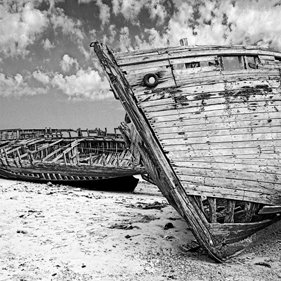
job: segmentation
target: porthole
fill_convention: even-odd
[[[150,73],[151,74],[146,74],[143,79],[144,84],[149,87],[153,87],[157,85],[158,83],[158,78],[156,74]]]

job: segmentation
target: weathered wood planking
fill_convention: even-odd
[[[73,136],[62,137],[58,134],[48,138],[44,129],[29,130],[29,129],[12,130],[3,130],[2,133],[8,131],[10,138],[13,134],[13,139],[7,143],[0,147],[0,176],[6,178],[21,180],[26,180],[44,182],[48,181],[57,182],[61,180],[69,184],[73,181],[93,181],[112,178],[126,177],[130,177],[135,174],[143,174],[146,170],[138,163],[134,163],[134,158],[129,150],[126,148],[125,143],[120,134],[109,134],[95,130],[87,130],[87,134],[93,133],[94,136],[77,137]],[[29,135],[43,135],[43,137],[36,137],[28,138]],[[90,178],[92,174],[95,178]],[[135,183],[132,182],[132,188]]]
[[[164,115],[170,115],[170,110],[177,110],[181,113],[189,113],[194,114],[194,112],[198,114],[209,111],[228,110],[228,115],[231,115],[231,109],[242,108],[246,108],[250,111],[255,111],[257,107],[262,106],[268,106],[269,111],[274,108],[277,112],[281,104],[281,96],[277,96],[270,98],[272,99],[265,100],[265,95],[257,95],[247,102],[243,97],[237,99],[217,98],[206,100],[200,100],[202,101],[194,100],[189,100],[184,97],[175,97],[173,103],[173,99],[167,99],[166,103],[158,105],[157,103],[154,103],[154,106],[150,101],[147,107],[140,105],[144,110],[148,117],[152,117]],[[176,112],[171,111],[171,115]],[[159,110],[162,112],[158,114]],[[152,112],[155,114],[148,114]],[[181,102],[177,101],[181,99]]]
[[[259,108],[253,111],[249,111],[248,109],[240,108],[232,110],[231,115],[226,115],[224,110],[219,111],[221,112],[214,111],[204,112],[204,111],[200,114],[190,114],[185,112],[176,114],[176,110],[173,115],[154,116],[147,119],[151,121],[152,125],[161,127],[168,124],[170,127],[173,122],[185,122],[190,119],[190,123],[195,122],[201,123],[206,122],[206,124],[216,120],[220,120],[226,122],[228,118],[231,120],[235,120],[240,118],[242,121],[244,118],[256,118],[263,115],[266,118],[270,119],[276,115],[273,114],[280,114],[278,108],[273,107],[269,111],[268,107],[266,111]],[[159,123],[164,122],[161,124]]]
[[[259,215],[266,214],[270,214],[281,213],[281,206],[264,206],[261,210],[260,209],[258,213]]]
[[[254,191],[256,192],[245,190],[238,189],[234,189],[227,188],[223,186],[217,186],[220,184],[212,185],[208,185],[205,183],[201,184],[195,184],[190,181],[184,181],[184,179],[181,183],[187,195],[188,194],[192,193],[192,195],[207,197],[218,198],[222,198],[235,200],[239,201],[241,200],[250,202],[254,202],[271,205],[280,205],[281,199],[279,191],[274,193],[269,194],[265,194],[262,192]]]
[[[172,200],[172,205],[175,205],[178,211],[191,225],[195,236],[200,242],[209,252],[214,259],[221,260],[218,254],[210,247],[215,243],[212,236],[209,235],[208,222],[202,211],[193,197],[187,197],[178,180],[174,173],[171,169],[166,157],[163,154],[162,150],[150,129],[149,130],[149,125],[139,110],[134,100],[131,95],[131,90],[127,81],[125,80],[121,71],[116,65],[112,55],[108,49],[104,49],[102,45],[97,42],[94,45],[95,51],[101,61],[107,76],[115,93],[119,97],[127,112],[134,124],[141,138],[145,142],[142,151],[148,150],[145,156],[143,153],[143,157],[149,157],[148,162],[152,161],[153,165],[157,167],[156,172],[152,177],[155,177],[163,194],[168,194],[167,198]],[[160,167],[166,167],[163,169]]]
[[[167,59],[179,58],[188,57],[195,57],[199,58],[203,56],[218,55],[220,56],[225,55],[259,55],[269,57],[280,57],[280,53],[259,49],[250,49],[244,50],[246,49],[240,47],[230,49],[228,48],[218,48],[214,47],[214,48],[207,47],[205,50],[200,46],[196,47],[184,47],[176,49],[172,49],[167,48],[166,50],[156,49],[154,51],[145,53],[132,52],[122,57],[122,54],[117,54],[116,57],[119,66],[129,65],[132,64],[136,65],[138,64],[162,60]]]
[[[272,125],[266,124],[263,126],[256,126],[243,128],[235,127],[231,127],[223,129],[215,129],[210,132],[204,131],[185,131],[184,128],[179,127],[175,130],[170,132],[165,131],[156,129],[156,134],[159,138],[160,141],[167,141],[168,145],[170,142],[179,144],[181,143],[177,141],[184,141],[184,143],[190,142],[194,143],[193,138],[203,137],[203,143],[205,139],[205,143],[216,142],[219,140],[216,138],[220,136],[229,138],[223,138],[222,141],[223,142],[242,140],[240,136],[247,135],[248,141],[250,136],[253,141],[258,140],[266,139],[271,134],[280,139],[279,133],[281,133],[280,126],[278,125]],[[202,144],[202,141],[198,142]],[[185,142],[187,140],[188,142]]]
[[[233,123],[239,122],[239,119],[241,119],[241,122],[251,122],[254,124],[262,121],[263,120],[270,122],[278,122],[278,121],[280,113],[275,109],[272,111],[266,111],[266,116],[264,111],[262,112],[260,108],[255,111],[242,114],[239,112],[230,116],[222,115],[216,115],[215,117],[213,113],[212,117],[210,111],[208,116],[203,113],[200,116],[196,115],[182,115],[180,114],[179,118],[175,118],[178,116],[174,116],[160,117],[150,118],[152,127],[163,128],[169,128],[182,125],[186,128],[189,126],[196,128],[197,126],[212,125],[217,124],[220,128],[220,123],[224,126],[233,126],[232,122]],[[265,120],[265,116],[268,118]]]
[[[221,224],[215,223],[211,225],[211,232],[216,234],[217,238],[221,240],[222,244],[233,243],[240,240],[244,239],[249,236],[260,230],[273,223],[269,220],[264,220],[264,221],[252,223],[251,223],[250,227],[248,223],[231,223]]]
[[[185,175],[190,176],[194,176],[218,178],[236,179],[240,180],[240,179],[244,180],[255,181],[255,179],[260,183],[264,182],[265,183],[273,183],[273,182],[278,184],[280,181],[280,173],[274,173],[271,169],[271,173],[264,169],[256,167],[258,169],[252,171],[245,166],[245,169],[238,169],[234,166],[228,169],[224,168],[225,169],[221,168],[221,173],[219,173],[219,169],[216,165],[211,163],[212,164],[205,168],[199,167],[189,167],[186,165],[185,167],[179,166],[175,164],[173,166],[178,175],[185,176]],[[242,185],[240,188],[244,188]],[[239,167],[242,168],[242,165]],[[257,186],[258,189],[258,183]],[[256,173],[256,178],[255,176]]]
[[[220,170],[224,174],[232,174],[233,172],[237,173],[238,172],[242,172],[246,175],[247,173],[251,174],[256,173],[265,174],[265,178],[270,177],[271,179],[274,174],[278,178],[281,174],[281,170],[276,171],[275,165],[269,166],[261,166],[257,164],[244,162],[240,163],[233,163],[209,162],[202,158],[201,161],[187,161],[189,160],[183,161],[172,161],[172,166],[173,164],[174,169],[181,173],[181,169],[184,169],[184,171],[194,174],[194,173],[199,174],[203,173],[204,174],[208,173],[211,174],[214,172],[220,175]]]
[[[220,170],[213,168],[204,169],[188,168],[187,167],[181,168],[177,167],[175,170],[180,178],[184,181],[189,181],[193,183],[203,184],[203,182],[209,186],[218,185],[221,187],[233,189],[238,189],[256,192],[262,192],[270,194],[276,192],[280,188],[281,184],[279,184],[281,177],[280,173],[278,174],[269,174],[265,172],[253,171],[255,172],[236,170],[232,169],[228,170]]]
[[[220,260],[229,255],[227,243],[238,242],[278,219],[278,208],[273,211],[257,216],[261,204],[273,205],[281,203],[281,174],[280,163],[281,147],[280,112],[281,108],[280,81],[281,54],[267,49],[251,46],[186,46],[137,51],[114,55],[100,44],[95,42],[95,50],[111,83],[114,92],[121,100],[132,122],[132,126],[138,133],[138,139],[131,135],[131,146],[147,168],[149,175],[174,207],[190,224],[196,238],[216,260]],[[156,86],[149,83],[143,78],[147,74],[157,75],[159,81]],[[236,60],[236,65],[229,65],[228,58]],[[253,224],[251,219],[264,221]],[[248,222],[241,225],[236,222]]]
[[[160,122],[156,124],[153,123],[151,126],[156,129],[157,127],[159,132],[166,134],[175,133],[183,131],[187,134],[190,132],[196,132],[201,131],[204,135],[204,131],[215,130],[224,130],[228,129],[237,128],[239,121],[240,128],[249,128],[251,125],[253,128],[260,127],[269,127],[280,126],[281,122],[278,116],[281,113],[274,111],[276,112],[268,112],[266,117],[268,118],[266,120],[264,114],[255,114],[251,113],[247,115],[244,114],[241,122],[237,116],[233,116],[227,121],[220,116],[206,119],[207,118],[188,119],[184,119],[166,122]]]
[[[214,111],[219,114],[231,116],[232,110],[237,108],[235,119],[232,124],[227,121],[221,123],[223,125],[208,126],[205,119],[201,119],[203,124],[198,128],[194,128],[193,123],[186,124],[181,121],[177,121],[177,127],[172,127],[176,124],[165,123],[167,127],[158,129],[158,123],[152,121],[151,125],[154,129],[155,133],[171,161],[173,167],[177,167],[174,156],[179,160],[183,156],[176,151],[181,144],[185,147],[192,145],[191,149],[183,151],[186,162],[181,162],[182,165],[195,157],[206,159],[215,160],[217,156],[221,157],[234,155],[238,156],[248,155],[246,156],[257,155],[263,160],[262,154],[266,154],[265,159],[271,154],[275,154],[281,149],[276,146],[281,137],[280,120],[275,112],[278,124],[271,124],[274,110],[278,112],[281,105],[279,62],[275,62],[275,57],[262,55],[261,58],[264,65],[260,65],[261,69],[256,70],[226,71],[217,72],[217,67],[200,67],[189,69],[174,69],[173,73],[177,87],[182,86],[179,91],[149,91],[145,91],[140,88],[134,88],[138,104],[145,114],[148,120],[154,120],[160,116],[170,116],[174,114],[179,116],[186,115],[186,123],[191,120],[188,115],[204,113],[208,117],[208,111]],[[269,175],[264,172],[257,175],[257,168],[253,172],[233,171],[227,171],[214,181],[214,172],[210,162],[208,167],[196,169],[184,167],[174,168],[181,181],[189,180],[196,183],[211,185],[212,186],[230,182],[231,189],[245,181],[250,181],[254,178],[259,182],[269,183],[269,190],[275,188],[272,183],[281,182],[275,173],[276,169]],[[174,65],[194,62],[213,61],[218,58],[215,56],[175,58],[171,59],[170,53],[170,63]],[[197,72],[201,77],[203,72],[206,79],[211,74],[212,79],[217,78],[218,83],[203,85],[195,76]],[[269,113],[253,125],[253,120],[256,115],[250,112],[265,107]],[[238,120],[246,114],[250,117],[248,122]],[[242,141],[248,145],[240,147],[235,147],[235,143]],[[249,183],[249,190],[255,187],[256,183]],[[268,61],[274,62],[265,72]],[[192,82],[196,80],[201,86],[193,86]],[[211,147],[213,143],[218,144],[215,149]],[[227,54],[238,54],[237,50]],[[193,117],[192,121],[196,122],[198,118]],[[190,84],[184,89],[183,84]],[[146,57],[142,61],[146,61],[150,58]],[[248,182],[244,185],[247,190]],[[227,111],[227,113],[222,114],[221,111]],[[150,64],[146,63],[146,68]],[[253,195],[251,201],[256,196]],[[205,176],[203,178],[197,175]],[[153,56],[157,56],[154,52]]]
[[[258,111],[259,108],[261,107],[265,108],[263,112],[267,112],[267,111],[271,112],[275,110],[277,112],[281,111],[281,103],[279,99],[276,103],[268,101],[258,101],[246,103],[241,102],[235,103],[214,104],[205,107],[204,105],[200,106],[188,107],[181,104],[177,104],[164,106],[164,108],[160,107],[159,111],[155,105],[155,111],[149,108],[143,108],[143,111],[147,114],[147,118],[166,116],[175,115],[179,116],[180,114],[185,115],[183,114],[195,115],[206,114],[206,115],[210,114],[210,116],[222,115],[223,110],[224,115],[241,114]]]
[[[160,105],[166,102],[178,103],[191,101],[195,101],[200,102],[200,101],[207,102],[213,99],[220,98],[226,99],[230,102],[237,100],[247,101],[258,96],[264,96],[269,99],[274,98],[278,91],[281,83],[277,80],[254,80],[252,81],[242,81],[236,82],[231,84],[231,88],[226,82],[219,82],[212,85],[189,86],[178,89],[167,91],[165,88],[163,91],[153,92],[145,91],[137,94],[136,96],[139,103],[144,103],[143,106],[152,106],[157,103]]]

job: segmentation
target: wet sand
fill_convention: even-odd
[[[190,251],[195,245],[194,238],[186,223],[168,203],[155,186],[145,182],[140,182],[134,193],[102,192],[49,184],[38,184],[4,180],[0,179],[0,281],[71,280],[135,281],[200,280],[281,280],[281,223],[262,233],[261,240],[248,249],[242,254],[223,264],[215,264],[202,250]]]

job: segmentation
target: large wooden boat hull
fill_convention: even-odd
[[[131,146],[131,151],[145,166],[149,176],[179,213],[186,219],[199,243],[216,261],[223,261],[249,244],[253,234],[280,219],[281,191],[280,171],[281,151],[281,105],[280,82],[281,54],[263,48],[239,46],[203,46],[193,47],[183,46],[115,54],[107,47],[97,42],[92,45],[104,69],[116,97],[120,100],[128,115],[126,124],[123,125],[123,132]]]
[[[140,164],[134,164],[135,160],[131,153],[126,147],[126,145],[120,134],[116,135],[112,135],[104,134],[100,132],[94,136],[70,136],[64,137],[60,134],[52,135],[50,139],[43,135],[37,135],[39,131],[38,129],[35,136],[33,131],[33,138],[28,138],[25,130],[21,130],[21,133],[13,134],[10,129],[9,132],[2,132],[2,143],[0,147],[0,177],[10,179],[45,183],[50,182],[56,184],[62,184],[85,187],[93,189],[97,189],[121,191],[133,191],[136,186],[138,181],[133,175],[143,174],[145,170]],[[10,142],[5,141],[9,135]]]

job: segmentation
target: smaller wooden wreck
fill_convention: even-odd
[[[182,43],[182,46],[141,50],[123,53],[115,53],[108,47],[97,41],[92,44],[116,97],[123,105],[127,113],[123,127],[123,132],[131,146],[132,153],[146,168],[150,180],[156,184],[170,203],[189,224],[198,242],[215,261],[221,262],[242,250],[258,235],[254,234],[281,219],[281,73],[281,53],[256,46],[188,46]]]
[[[22,129],[0,130],[0,177],[10,179],[37,182],[44,183],[51,182],[55,184],[62,184],[98,189],[118,191],[133,191],[139,180],[132,175],[144,174],[145,170],[142,165],[136,162],[134,157],[126,145],[120,133],[108,133],[99,129],[89,130],[53,129],[47,128],[45,129]]]

